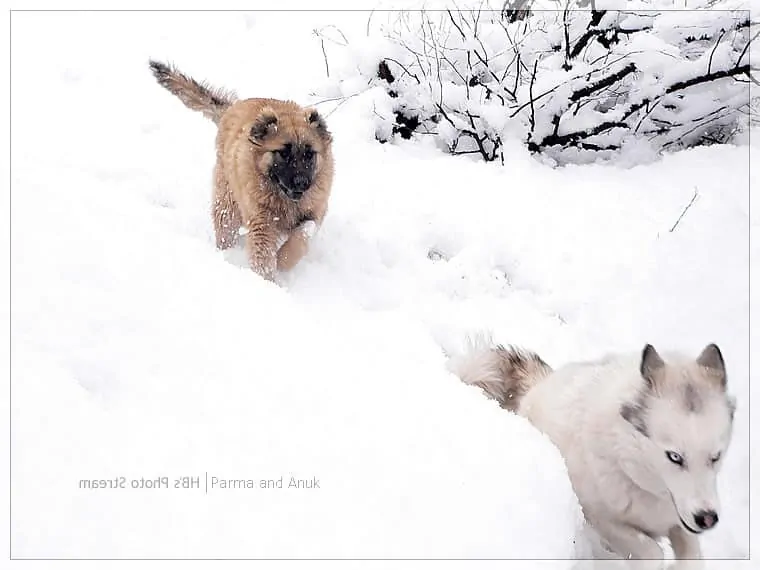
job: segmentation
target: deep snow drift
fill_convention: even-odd
[[[188,74],[236,89],[243,96],[289,97],[304,102],[324,78],[324,61],[311,29],[332,23],[361,32],[366,15],[331,13],[17,13],[13,15],[12,328],[12,553],[14,557],[376,557],[569,558],[582,543],[581,515],[559,455],[545,437],[445,371],[445,352],[456,350],[465,335],[488,329],[496,340],[530,346],[552,364],[641,348],[645,342],[695,353],[707,342],[718,342],[728,362],[730,390],[738,396],[735,437],[721,476],[722,523],[702,539],[706,557],[748,556],[749,203],[748,146],[700,148],[627,170],[604,165],[549,169],[513,142],[503,166],[447,156],[422,141],[387,146],[374,143],[371,105],[361,97],[350,99],[327,117],[335,138],[337,172],[330,212],[309,256],[276,287],[245,269],[240,251],[223,254],[214,251],[209,209],[214,127],[157,86],[146,67],[148,57],[173,59]],[[199,476],[200,489],[79,489],[80,479],[137,478]],[[206,479],[290,479],[319,480],[319,489],[205,489]],[[290,30],[288,43],[275,58],[261,57],[284,25]],[[698,197],[673,232],[669,231],[697,189]]]

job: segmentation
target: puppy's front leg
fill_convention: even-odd
[[[277,268],[282,271],[287,271],[291,269],[304,257],[308,250],[309,242],[311,238],[317,230],[317,223],[313,220],[307,220],[295,228],[291,233],[289,237],[279,250],[277,254]]]
[[[601,524],[593,525],[605,542],[622,558],[630,560],[646,560],[653,561],[649,564],[639,565],[635,567],[661,568],[664,554],[657,541],[632,526],[616,521],[605,521]]]
[[[256,272],[267,280],[274,281],[277,263],[276,250],[277,239],[276,230],[267,222],[254,221],[248,224],[248,232],[246,236],[246,242],[250,266]]]
[[[237,242],[238,236],[238,232],[242,224],[242,220],[238,207],[230,191],[229,186],[224,176],[221,166],[218,163],[214,170],[215,182],[212,212],[217,248],[221,250],[227,249],[233,246]]]

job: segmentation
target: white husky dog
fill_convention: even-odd
[[[715,480],[731,438],[735,400],[726,393],[727,377],[723,358],[717,345],[709,344],[696,359],[675,353],[661,356],[650,344],[640,353],[627,356],[614,355],[595,362],[575,363],[553,370],[538,355],[513,347],[505,347],[482,340],[473,342],[466,353],[449,361],[450,369],[466,383],[479,387],[504,407],[527,418],[553,441],[565,459],[570,479],[587,520],[610,549],[624,559],[663,560],[663,552],[657,540],[668,536],[676,559],[701,559],[698,534],[717,525],[720,509]]]

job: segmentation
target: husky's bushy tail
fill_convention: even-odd
[[[550,374],[553,370],[537,354],[511,345],[506,347],[492,342],[488,337],[468,338],[468,346],[462,354],[452,357],[448,364],[449,370],[458,376],[464,383],[481,388],[487,396],[497,401],[502,408],[516,412],[521,399],[536,383]]]
[[[180,99],[191,110],[198,111],[217,124],[226,109],[238,99],[234,92],[219,88],[213,87],[204,82],[200,82],[182,73],[173,65],[149,59],[149,66],[158,83]]]

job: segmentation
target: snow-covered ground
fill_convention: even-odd
[[[698,148],[630,169],[593,165],[550,169],[513,142],[502,166],[444,154],[423,141],[381,145],[373,141],[372,109],[362,97],[323,107],[335,139],[336,176],[330,212],[309,256],[276,287],[246,269],[242,252],[215,252],[209,213],[214,126],[156,85],[146,66],[148,57],[171,59],[189,74],[252,96],[288,97],[307,104],[326,77],[322,52],[311,29],[330,24],[361,34],[368,16],[360,13],[135,13],[15,13],[12,18],[12,555],[16,557],[85,557],[570,558],[583,543],[580,511],[558,453],[543,435],[447,373],[445,351],[456,350],[467,334],[490,330],[496,340],[531,347],[553,365],[653,345],[695,353],[710,341],[719,343],[728,362],[730,390],[738,397],[735,437],[721,476],[722,523],[702,539],[706,557],[743,558],[749,554],[749,261],[760,262],[758,241],[750,242],[749,175],[749,146]],[[317,478],[319,489],[212,489],[212,478],[289,480]],[[80,490],[80,479],[168,477],[169,489]],[[175,478],[199,477],[200,489],[174,489]],[[669,231],[696,191],[698,197],[673,232]]]

